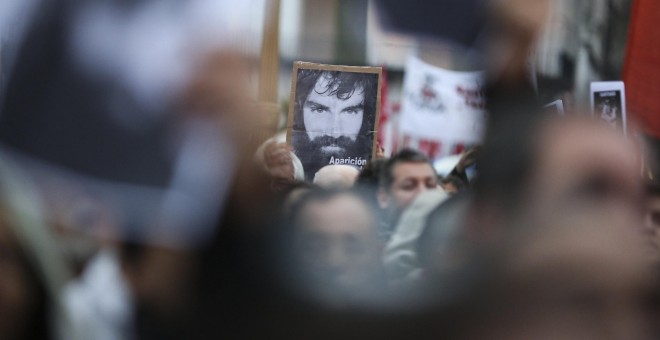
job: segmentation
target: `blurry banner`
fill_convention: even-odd
[[[209,0],[187,2],[150,0],[120,1],[114,0],[96,1],[35,1],[39,5],[15,49],[16,57],[9,70],[3,69],[0,109],[0,153],[11,155],[42,191],[51,218],[82,222],[69,224],[85,232],[92,231],[90,219],[101,219],[104,233],[132,241],[186,246],[209,240],[231,184],[236,159],[227,121],[222,120],[230,113],[202,118],[207,112],[184,111],[181,100],[199,71],[197,63],[213,51],[233,51],[233,46],[241,46],[240,52],[258,54],[260,28],[251,27],[263,20],[250,20],[263,14],[263,0],[252,0],[239,3]]]
[[[334,164],[344,164],[354,166],[361,169],[374,155],[377,136],[377,125],[380,106],[380,80],[382,71],[380,67],[359,67],[324,65],[300,62],[295,62],[294,66],[288,123],[287,140],[303,164],[306,179],[311,180],[316,172],[323,166]]]
[[[29,28],[3,91],[3,101],[0,105],[0,144],[32,157],[85,175],[128,184],[164,187],[171,178],[174,159],[165,147],[171,137],[171,128],[162,113],[147,109],[140,105],[133,92],[117,80],[99,75],[96,71],[83,67],[82,55],[72,50],[77,32],[90,31],[89,27],[74,19],[82,12],[78,2],[64,1],[44,2],[37,11],[36,18]],[[118,36],[105,41],[96,39],[98,45],[115,46]],[[116,69],[98,67],[104,71]]]
[[[446,70],[427,64],[415,57],[411,57],[407,64],[403,88],[400,121],[400,135],[403,147],[409,147],[419,150],[432,159],[437,159],[442,157],[460,153],[467,147],[479,143],[482,137],[485,126],[485,99],[482,89],[484,82],[484,74],[480,72],[459,72]]]
[[[625,87],[623,82],[617,81],[612,82],[595,82],[591,83],[591,108],[592,114],[596,116],[625,134],[627,126],[626,125]]]
[[[627,103],[631,117],[635,119],[641,129],[646,133],[660,139],[660,102],[657,97],[660,90],[660,49],[658,49],[658,37],[660,37],[660,25],[657,24],[660,17],[660,2],[656,0],[635,0],[633,4],[628,35],[626,57],[623,73],[623,79],[628,89]]]

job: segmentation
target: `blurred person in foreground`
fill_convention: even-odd
[[[293,257],[296,264],[293,268],[299,272],[303,289],[311,291],[314,297],[331,304],[352,304],[368,301],[381,292],[382,279],[380,269],[380,246],[376,235],[377,220],[368,204],[356,193],[345,191],[316,189],[306,194],[292,209],[290,217]]]
[[[55,235],[49,228],[33,184],[21,173],[19,168],[13,168],[7,154],[2,153],[0,164],[0,238],[0,338],[9,340],[32,339],[46,340],[57,339],[84,339],[72,323],[62,297],[63,290],[67,281],[72,277],[72,271],[57,243]]]
[[[438,176],[427,157],[416,151],[409,149],[404,149],[387,160],[380,171],[379,188],[377,194],[377,199],[381,212],[381,228],[380,232],[386,240],[394,232],[394,228],[403,211],[407,208],[417,195],[428,190],[439,190]]]
[[[450,316],[461,329],[458,339],[603,339],[651,339],[654,335],[658,312],[658,288],[642,230],[644,193],[640,176],[640,154],[634,143],[601,122],[579,117],[563,117],[531,115],[510,120],[507,128],[492,132],[480,157],[480,175],[475,184],[474,196],[463,208],[466,212],[457,229],[441,219],[452,215],[432,213],[419,244],[419,256],[427,269],[428,293],[457,302],[458,309]],[[457,281],[450,281],[453,272],[464,276]]]
[[[601,123],[585,118],[570,117],[566,118],[532,114],[512,119],[498,131],[493,131],[480,155],[479,164],[479,178],[474,185],[474,199],[466,216],[466,231],[476,242],[497,243],[506,237],[507,231],[521,219],[548,213],[561,214],[561,209],[566,205],[574,204],[598,207],[603,215],[612,214],[617,218],[625,218],[628,225],[639,230],[642,225],[641,205],[643,198],[642,182],[639,176],[640,154],[634,143]]]
[[[626,218],[613,219],[613,214],[603,214],[598,207],[584,205],[565,208],[562,215],[550,214],[542,221],[521,225],[500,250],[490,255],[491,262],[481,262],[491,268],[480,293],[474,295],[472,302],[473,314],[465,319],[465,332],[461,339],[653,339],[658,316],[658,290],[649,259],[644,250],[644,239],[638,231],[623,222]],[[481,327],[473,327],[476,322]]]

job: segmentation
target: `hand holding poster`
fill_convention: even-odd
[[[294,152],[302,162],[307,180],[311,180],[316,172],[323,166],[334,164],[345,164],[354,166],[361,169],[374,155],[377,132],[376,124],[380,107],[380,89],[381,67],[357,67],[326,65],[296,62],[294,68],[288,123],[287,142],[292,145]]]
[[[592,114],[606,122],[625,134],[627,129],[625,97],[625,87],[623,82],[619,81],[611,82],[595,82],[591,83],[591,108]]]

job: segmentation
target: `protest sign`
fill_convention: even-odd
[[[485,125],[485,100],[483,92],[484,76],[483,72],[459,72],[442,69],[426,63],[412,56],[408,61],[404,80],[400,121],[401,146],[419,150],[432,159],[438,159],[442,157],[460,153],[468,147],[480,143]]]
[[[359,67],[313,64],[301,62],[294,62],[292,87],[288,120],[287,141],[303,164],[306,179],[311,180],[316,172],[323,166],[334,164],[346,164],[360,169],[375,155],[377,138],[377,124],[380,108],[380,83],[382,71],[381,67]]]
[[[619,81],[613,81],[609,82],[591,82],[591,107],[592,115],[595,115],[625,134],[627,130],[625,96],[625,87],[623,82]]]

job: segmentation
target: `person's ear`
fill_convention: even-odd
[[[379,188],[376,196],[378,204],[381,209],[385,209],[389,207],[390,203],[390,199],[389,195],[385,189],[383,188]]]

